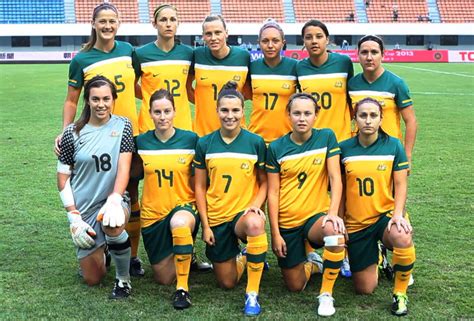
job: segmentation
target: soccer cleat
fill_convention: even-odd
[[[350,266],[348,258],[346,256],[343,261],[341,266],[340,273],[343,277],[348,278],[350,278],[352,275],[350,268]]]
[[[107,245],[104,250],[105,258],[105,265],[107,270],[109,270],[111,265],[111,255],[109,251]]]
[[[193,251],[192,258],[190,269],[191,271],[202,272],[207,272],[212,270],[213,268],[212,264],[211,264],[207,262],[198,262],[196,254]]]
[[[319,316],[332,316],[335,312],[334,303],[334,299],[330,293],[324,292],[318,296],[318,299],[319,303],[317,312]]]
[[[387,248],[381,243],[379,243],[380,258],[379,263],[379,270],[385,275],[388,280],[393,280],[394,276],[394,272],[392,266],[391,266],[387,257]]]
[[[410,274],[410,278],[408,284],[408,286],[412,286],[414,283],[414,279],[413,274]]]
[[[132,257],[130,260],[130,268],[129,272],[131,276],[137,277],[141,277],[144,276],[145,272],[145,271],[142,266],[142,261],[137,257]]]
[[[321,257],[318,253],[313,251],[314,252],[309,252],[307,255],[307,261],[311,263],[315,266],[316,266],[317,270],[316,272],[313,271],[312,273],[320,273],[320,275],[323,271],[323,261]]]
[[[111,299],[124,299],[130,296],[131,292],[131,286],[130,281],[124,281],[117,279],[115,281],[114,287],[110,296]]]
[[[261,309],[260,305],[258,301],[258,294],[255,292],[250,292],[245,295],[245,299],[244,314],[247,316],[256,316],[260,314],[261,310]]]
[[[408,311],[407,305],[408,303],[408,299],[406,294],[398,293],[397,293],[393,295],[393,300],[391,308],[391,313],[396,316],[402,316],[407,315]]]
[[[182,289],[178,289],[175,293],[173,299],[173,307],[178,310],[180,310],[188,308],[192,305],[191,300],[190,294],[186,291]]]
[[[266,271],[268,271],[270,268],[270,264],[265,259],[264,263],[264,267],[263,270]],[[244,249],[243,247],[240,254],[242,255],[246,255],[245,256],[247,255],[247,250],[245,246]]]

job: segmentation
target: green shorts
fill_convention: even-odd
[[[236,215],[232,221],[223,223],[217,226],[211,227],[211,229],[214,235],[215,242],[215,246],[210,246],[206,244],[206,255],[208,259],[212,262],[224,262],[232,258],[237,256],[240,252],[239,240],[235,232],[235,225],[243,214],[244,212],[243,210]],[[246,243],[246,240],[242,240],[242,242]]]
[[[195,224],[194,231],[192,231],[193,238],[195,237],[198,231],[200,222],[198,213],[193,205],[186,205],[182,206],[178,206],[171,211],[163,220],[156,222],[149,226],[142,229],[143,243],[151,265],[158,263],[173,253],[173,240],[170,226],[170,222],[174,214],[182,209],[189,212],[195,217]]]
[[[306,239],[313,248],[319,248],[323,246],[323,245],[311,242],[308,238],[308,234],[311,228],[315,223],[318,219],[326,215],[325,213],[318,213],[309,218],[304,224],[300,226],[295,228],[287,229],[280,228],[280,233],[284,240],[286,244],[287,248],[287,254],[285,258],[278,258],[278,264],[280,268],[291,268],[305,261],[307,256],[306,254],[305,241]]]
[[[390,217],[385,214],[380,217],[378,221],[365,229],[349,234],[349,239],[347,245],[348,255],[352,272],[358,272],[363,270],[371,265],[378,263],[379,256],[378,241],[382,240],[384,232],[390,219]]]

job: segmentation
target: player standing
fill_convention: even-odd
[[[258,300],[259,287],[268,245],[265,229],[265,214],[260,208],[265,201],[267,190],[267,182],[264,170],[265,144],[261,137],[240,127],[244,109],[244,98],[237,90],[237,83],[229,82],[223,88],[217,97],[217,113],[221,128],[199,139],[194,160],[195,172],[195,185],[196,203],[200,214],[204,240],[207,244],[206,255],[213,262],[215,275],[221,288],[235,288],[247,265],[248,280],[245,298],[244,315],[259,315],[261,310]],[[239,255],[239,239],[247,244],[246,255]]]
[[[412,227],[410,223],[404,216],[404,211],[407,194],[407,171],[410,166],[402,145],[399,140],[386,134],[381,125],[385,120],[383,106],[376,100],[372,98],[365,98],[358,101],[354,107],[356,123],[359,129],[358,135],[341,143],[341,156],[344,169],[345,201],[341,205],[341,210],[344,214],[345,222],[349,234],[348,249],[353,281],[357,293],[370,294],[375,290],[378,280],[377,266],[379,255],[377,242],[381,241],[386,247],[393,250],[392,262],[395,276],[391,313],[398,316],[407,314],[407,306],[408,300],[406,294],[408,285],[415,260],[415,250],[412,239]]]
[[[104,249],[106,243],[116,267],[116,279],[111,298],[116,299],[129,297],[131,291],[129,265],[131,252],[129,236],[124,228],[130,212],[130,207],[123,197],[128,182],[132,155],[134,147],[131,123],[128,119],[111,114],[118,95],[115,86],[104,76],[95,76],[84,84],[84,108],[80,117],[76,122],[66,127],[61,140],[57,179],[62,202],[67,212],[72,239],[77,249],[77,254],[84,279],[88,285],[97,285],[106,273]]]
[[[259,34],[259,43],[264,57],[251,62],[250,69],[252,85],[252,100],[253,106],[250,118],[249,130],[263,137],[267,144],[287,133],[292,129],[285,111],[286,105],[290,96],[296,92],[297,83],[296,76],[296,66],[297,60],[281,56],[281,51],[285,43],[284,33],[281,27],[273,20],[269,19],[261,28]]]
[[[329,129],[314,129],[319,107],[315,98],[308,93],[297,93],[290,97],[287,108],[293,131],[271,143],[267,151],[266,170],[268,174],[268,204],[273,250],[277,257],[285,283],[290,291],[302,291],[313,273],[320,271],[321,267],[313,258],[315,253],[306,254],[305,241],[309,241],[310,245],[316,249],[324,246],[323,257],[323,275],[319,298],[318,315],[329,316],[335,313],[332,291],[345,255],[344,244],[344,224],[338,213],[342,190],[339,159],[340,150],[334,133]],[[329,182],[331,186],[331,199],[328,194]]]
[[[206,46],[196,48],[194,52],[195,66],[195,78],[196,82],[195,93],[195,105],[196,109],[195,124],[194,130],[200,136],[206,135],[220,128],[220,123],[214,108],[220,91],[224,85],[229,81],[233,81],[237,83],[239,92],[243,90],[247,93],[248,89],[247,77],[250,61],[250,55],[247,50],[237,47],[227,46],[227,40],[228,34],[225,21],[220,15],[211,15],[206,17],[202,25],[203,37]]]

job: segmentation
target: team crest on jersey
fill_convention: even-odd
[[[250,166],[248,162],[243,162],[241,165],[241,169],[246,170],[247,170],[251,167]]]
[[[385,171],[387,168],[388,167],[384,164],[379,164],[377,168],[378,171]]]
[[[290,85],[287,83],[283,83],[282,86],[283,89],[288,89],[286,90],[290,89]]]
[[[127,68],[133,68],[132,64],[128,64],[127,62]]]
[[[179,164],[185,164],[186,162],[186,158],[184,157],[179,157],[177,161]]]
[[[241,80],[241,76],[237,75],[234,75],[233,80],[237,82]]]
[[[117,131],[113,130],[113,132],[112,130],[110,136],[113,137],[118,137],[120,135]]]
[[[322,163],[322,159],[320,158],[315,158],[313,161],[313,165],[321,165]]]
[[[343,86],[343,82],[339,80],[340,81],[336,81],[334,86],[336,87],[334,88],[342,88]]]
[[[187,75],[188,73],[188,68],[183,68],[182,73],[183,71],[183,74]]]

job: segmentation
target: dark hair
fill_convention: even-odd
[[[292,106],[294,102],[294,100],[299,99],[309,100],[313,102],[315,109],[316,116],[321,108],[318,104],[318,103],[315,97],[310,94],[303,92],[299,93],[295,93],[291,95],[288,102],[286,106],[286,110],[289,114]]]
[[[357,102],[354,106],[354,119],[355,119],[360,106],[364,104],[369,103],[376,105],[378,107],[380,114],[381,119],[383,115],[383,108],[381,103],[377,100],[371,97],[366,97],[361,100]],[[384,132],[381,126],[380,126],[378,131],[382,136],[382,138],[388,137],[388,134],[385,133],[385,130]],[[359,131],[359,130],[360,129],[356,130]]]
[[[227,30],[227,27],[224,18],[220,15],[210,15],[206,16],[202,24],[202,28],[204,32],[204,24],[209,22],[216,21],[221,21],[225,30]]]
[[[226,98],[238,98],[241,102],[242,108],[244,108],[244,98],[243,96],[237,89],[238,86],[236,82],[232,81],[228,81],[222,88],[218,95],[217,101],[217,105],[218,107],[221,100],[221,99]]]
[[[90,119],[91,112],[89,102],[91,88],[99,88],[103,86],[107,86],[110,88],[114,102],[117,98],[117,90],[114,84],[107,78],[101,75],[97,75],[85,83],[84,88],[83,101],[84,99],[84,106],[81,114],[78,120],[74,123],[75,127],[74,128],[77,134],[79,135],[79,133],[82,129],[88,122]]]
[[[156,23],[159,13],[163,10],[167,8],[174,10],[176,13],[177,15],[178,11],[177,8],[174,6],[170,4],[166,3],[164,3],[155,8],[153,15],[154,21]]]
[[[172,106],[173,106],[173,110],[175,110],[175,105],[173,96],[168,90],[164,89],[159,89],[152,94],[149,100],[149,111],[151,111],[153,102],[157,100],[165,99],[171,102]]]
[[[304,38],[304,34],[307,27],[313,26],[314,27],[318,27],[322,29],[326,37],[329,37],[329,32],[327,26],[322,22],[318,20],[313,19],[308,21],[307,21],[304,25],[301,32],[302,37]]]
[[[104,10],[110,10],[114,11],[117,15],[118,18],[119,14],[119,13],[117,8],[112,4],[108,2],[103,2],[94,8],[92,17],[92,21],[94,21],[99,13],[100,12]],[[87,51],[91,50],[94,46],[97,40],[97,36],[96,31],[93,27],[88,42],[84,45],[82,49],[83,51]]]
[[[357,46],[359,51],[362,44],[367,41],[373,41],[379,44],[380,49],[383,55],[384,49],[384,44],[382,38],[376,35],[366,35],[359,39]]]
[[[258,39],[261,40],[261,36],[263,31],[269,28],[273,28],[277,30],[280,34],[282,39],[283,39],[284,41],[285,37],[284,33],[281,27],[274,19],[270,18],[269,18],[265,20],[263,25],[262,26],[259,31],[259,35]]]

